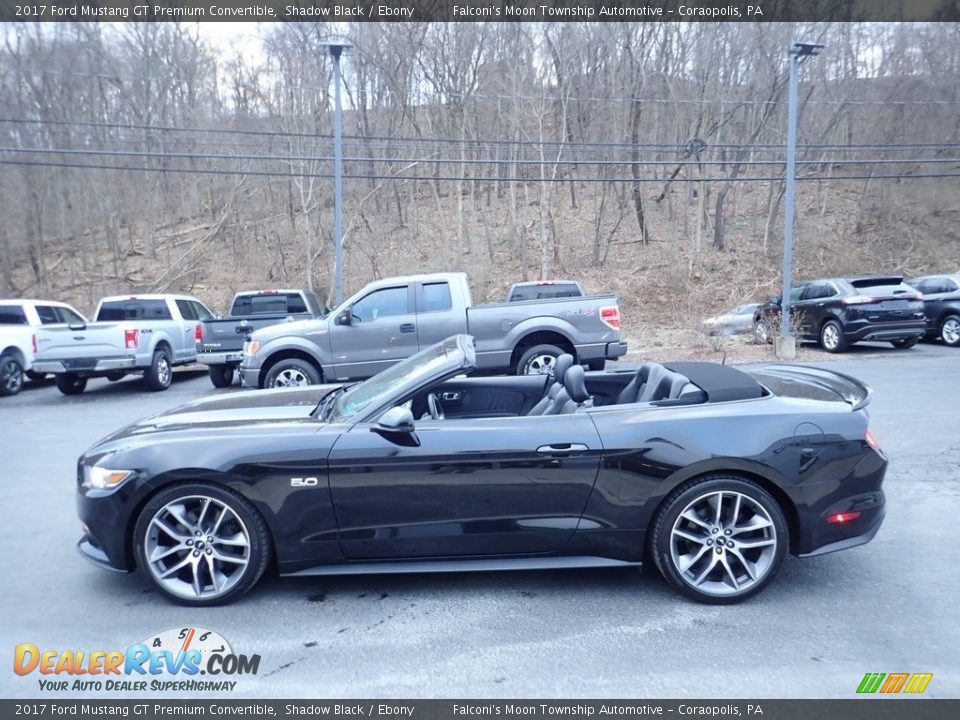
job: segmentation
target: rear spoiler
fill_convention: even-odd
[[[757,368],[752,368],[747,371],[763,384],[766,376],[773,384],[783,386],[775,394],[799,397],[807,397],[801,387],[808,386],[815,394],[817,390],[826,391],[837,396],[851,406],[852,411],[863,409],[870,403],[873,393],[871,388],[856,378],[836,371],[811,366],[795,365],[764,365]],[[811,394],[811,399],[823,399]],[[789,391],[792,384],[796,388],[793,392]]]

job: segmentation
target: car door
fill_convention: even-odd
[[[589,417],[583,413],[551,416],[417,421],[414,433],[395,436],[377,431],[375,423],[360,423],[339,437],[328,458],[331,496],[338,522],[341,547],[347,557],[356,559],[417,558],[545,553],[557,550],[572,536],[594,485],[602,450],[599,436]]]
[[[338,324],[336,317],[330,326],[329,339],[334,363],[332,369],[336,379],[371,377],[397,362],[414,354],[419,350],[412,285],[400,284],[395,286],[375,289],[358,300],[350,308],[350,324]]]

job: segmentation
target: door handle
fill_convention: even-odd
[[[404,323],[400,325],[400,329],[401,333],[413,333],[416,329],[414,323]]]
[[[582,454],[588,451],[588,446],[578,443],[558,443],[554,444],[544,445],[537,448],[537,453],[543,455],[555,457],[559,456],[566,457]]]

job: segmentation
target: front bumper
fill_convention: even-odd
[[[56,360],[47,360],[35,361],[32,368],[35,372],[55,374],[76,373],[81,374],[107,372],[118,370],[133,370],[137,368],[136,358],[132,356],[125,357],[103,358],[97,359],[75,358]]]
[[[239,365],[243,358],[243,353],[241,349],[236,351],[214,352],[206,352],[198,353],[196,362],[207,365]]]

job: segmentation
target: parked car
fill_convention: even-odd
[[[844,352],[850,344],[862,341],[888,341],[896,348],[909,348],[915,345],[926,331],[923,303],[918,292],[897,276],[875,276],[858,278],[833,278],[808,281],[791,288],[791,317],[799,340],[817,342],[827,351],[833,353]],[[754,314],[755,335],[762,341],[771,342],[780,322],[781,296],[777,296],[758,307]]]
[[[758,302],[735,307],[719,315],[705,319],[702,324],[704,332],[710,335],[729,335],[748,334],[753,331],[754,315],[759,306]]]
[[[47,334],[42,331],[43,326],[86,322],[86,318],[73,307],[65,303],[55,301],[27,299],[8,299],[0,301],[0,325],[15,325],[28,326],[36,329],[37,347],[38,351],[42,351],[48,342]],[[42,381],[46,375],[29,369],[26,373],[28,378],[34,381]]]
[[[10,396],[18,394],[22,388],[26,374],[31,371],[34,355],[37,349],[37,342],[36,331],[32,327],[25,325],[0,324],[0,396]]]
[[[577,281],[564,280],[556,281],[538,281],[514,283],[508,290],[506,301],[510,302],[567,297],[581,297],[585,294]]]
[[[888,462],[868,426],[869,389],[854,378],[820,368],[776,365],[743,370],[712,363],[644,364],[635,372],[587,373],[571,359],[549,413],[530,414],[550,392],[540,377],[468,377],[480,360],[469,335],[439,341],[359,385],[336,384],[207,398],[135,423],[94,445],[78,461],[78,510],[84,532],[77,549],[96,565],[127,572],[136,568],[168,599],[191,606],[222,604],[240,598],[274,565],[281,575],[302,576],[640,566],[648,556],[675,590],[704,603],[734,603],[758,593],[772,581],[788,552],[805,558],[869,543],[883,522],[885,503],[882,485]]]
[[[476,338],[478,367],[485,372],[511,371],[520,374],[548,374],[556,358],[566,352],[593,369],[601,369],[607,359],[614,360],[626,353],[626,343],[620,340],[620,313],[615,295],[607,294],[473,306],[465,273],[438,274],[388,278],[370,283],[322,319],[285,323],[254,331],[245,347],[240,372],[243,386],[254,388],[317,384],[326,381],[367,378],[454,333],[468,331]]]
[[[229,316],[225,318],[204,319],[201,324],[201,332],[197,347],[198,362],[207,365],[211,381],[215,387],[221,388],[230,386],[242,358],[243,345],[251,333],[258,329],[281,322],[324,317],[328,310],[313,291],[298,289],[269,289],[238,292],[232,302]]]
[[[920,292],[922,296],[927,325],[927,337],[931,339],[939,338],[950,347],[960,347],[960,273],[925,276],[910,280],[909,284]]]
[[[108,297],[101,300],[95,314],[95,322],[53,326],[45,331],[50,341],[35,358],[34,371],[55,374],[57,387],[66,395],[82,393],[90,377],[103,377],[115,382],[132,373],[142,374],[147,388],[156,391],[165,390],[171,385],[173,366],[195,363],[197,357],[196,341],[201,331],[200,321],[214,317],[208,308],[196,298],[183,295],[154,294]]]

